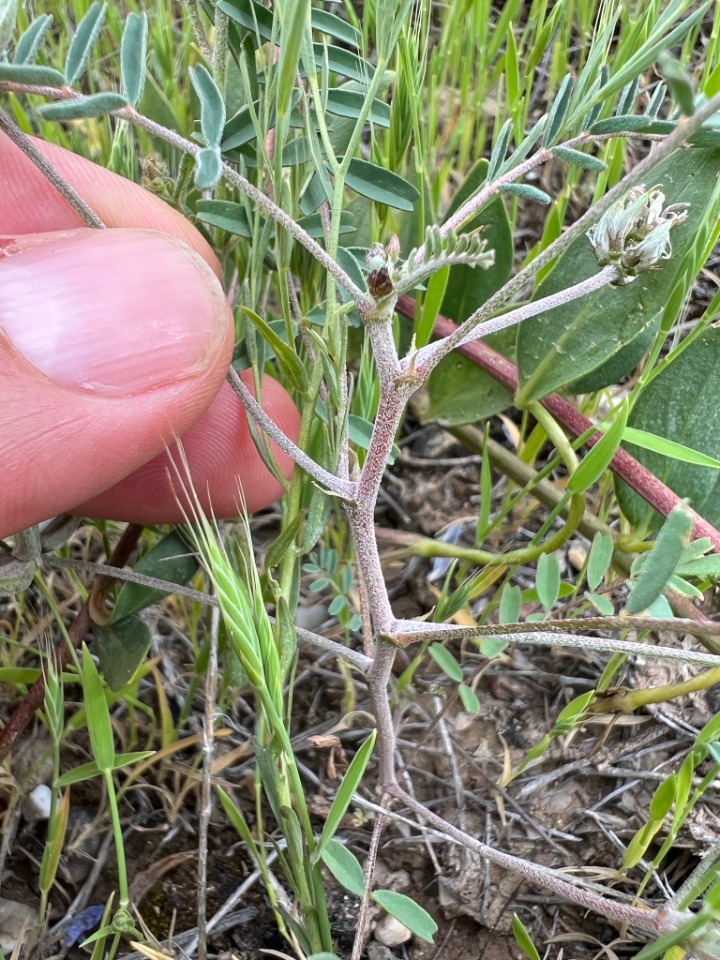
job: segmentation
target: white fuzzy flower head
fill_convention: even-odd
[[[683,221],[687,215],[687,204],[673,204],[663,209],[665,195],[656,188],[646,191],[642,185],[629,191],[625,200],[614,203],[587,235],[600,265],[615,265],[619,270],[618,284],[629,284],[639,273],[655,268],[672,254],[670,234],[672,228]]]

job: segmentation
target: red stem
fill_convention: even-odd
[[[663,516],[667,516],[680,501],[680,497],[625,451],[619,448],[610,463],[610,468]],[[513,394],[517,391],[519,383],[517,366],[480,339],[459,347],[459,351]],[[570,403],[554,392],[540,401],[555,418],[577,437],[594,427],[592,422],[579,413]],[[694,511],[689,510],[694,522],[693,536],[697,538],[706,537],[710,539],[716,552],[720,552],[720,532]],[[456,330],[457,326],[445,317],[438,315],[433,332],[439,337],[446,337]],[[412,320],[415,315],[415,302],[409,295],[399,297],[396,308],[398,312]],[[590,448],[604,436],[599,430],[584,442]]]

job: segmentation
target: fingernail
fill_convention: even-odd
[[[224,339],[227,319],[225,298],[216,277],[204,261],[187,246],[165,235],[146,231],[111,229],[71,238],[61,238],[0,260],[0,327],[20,354],[47,377],[60,385],[109,396],[144,392],[203,372],[216,355],[219,340]]]

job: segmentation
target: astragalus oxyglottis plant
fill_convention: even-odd
[[[640,954],[646,960],[683,943],[697,957],[713,956],[718,889],[707,869],[663,904],[622,900],[480,841],[414,798],[399,777],[393,665],[399,647],[485,638],[668,658],[718,669],[716,653],[587,635],[589,630],[650,630],[655,619],[674,632],[702,632],[685,618],[694,578],[718,575],[708,551],[720,546],[707,471],[717,469],[717,453],[651,429],[641,402],[695,352],[718,353],[714,300],[684,345],[663,351],[718,233],[720,147],[717,30],[694,80],[666,53],[698,35],[708,8],[678,2],[635,9],[612,3],[597,9],[586,49],[541,84],[533,72],[566,28],[563,5],[493,12],[489,4],[476,5],[495,26],[476,58],[485,71],[476,84],[487,93],[501,61],[507,94],[490,136],[486,119],[447,147],[476,161],[446,210],[423,117],[435,115],[426,93],[447,74],[456,13],[446,12],[437,38],[431,3],[366,3],[362,21],[348,2],[344,17],[304,0],[266,5],[250,0],[191,3],[173,52],[155,15],[138,10],[103,31],[106,8],[95,2],[76,23],[70,45],[51,34],[51,18],[43,13],[18,36],[6,28],[5,59],[0,64],[1,130],[26,152],[92,227],[102,226],[72,189],[39,155],[25,128],[72,141],[75,120],[133,173],[135,144],[157,158],[153,185],[204,227],[222,257],[233,294],[239,340],[236,365],[254,369],[257,401],[233,368],[227,376],[255,427],[258,447],[276,476],[270,440],[298,464],[282,504],[282,529],[261,583],[246,542],[241,563],[235,565],[213,527],[197,514],[194,540],[213,583],[231,647],[258,699],[256,818],[262,829],[265,802],[285,840],[275,848],[290,901],[280,895],[264,840],[224,791],[220,800],[262,873],[281,929],[298,955],[329,955],[334,949],[323,884],[324,865],[352,892],[391,911],[418,936],[431,940],[436,924],[411,898],[373,888],[373,856],[365,872],[335,836],[376,748],[378,788],[389,816],[397,800],[456,845],[654,942]],[[474,418],[489,417],[512,404],[542,428],[570,477],[552,515],[566,518],[560,530],[515,553],[463,555],[484,566],[538,561],[538,592],[549,614],[554,604],[552,555],[587,518],[586,492],[612,469],[624,479],[617,496],[627,522],[642,533],[667,518],[653,544],[629,537],[620,545],[607,526],[596,525],[595,586],[614,563],[630,590],[624,611],[590,590],[599,617],[464,626],[395,617],[389,597],[375,527],[375,506],[410,399],[434,380],[449,356],[503,331],[498,353],[482,353],[483,375],[501,383]],[[352,762],[319,837],[315,835],[286,726],[290,704],[284,691],[299,641],[328,650],[363,674],[377,729]],[[302,562],[329,528],[347,523],[354,558],[364,649],[360,652],[295,628]],[[645,362],[638,382],[596,429],[552,391],[591,394],[618,382]],[[284,435],[262,408],[261,374],[269,367],[293,393],[302,417],[298,442]],[[551,209],[539,243],[525,258],[511,244],[519,209]],[[40,562],[55,562],[48,553],[27,555],[34,534],[25,531],[17,541],[13,588],[29,585]],[[593,709],[592,693],[567,704],[547,738],[567,733]],[[186,116],[168,94],[177,80],[167,62],[182,63]],[[557,197],[538,187],[540,170],[564,170]],[[120,30],[120,93],[113,89],[104,52],[114,55]],[[684,457],[696,472],[689,490],[668,478]],[[665,791],[650,814],[654,822],[681,800]],[[594,444],[583,461],[562,426]],[[567,212],[573,190],[583,198],[584,212],[572,221]],[[365,908],[354,951],[358,957],[365,939]],[[626,144],[642,148],[642,158],[628,164]],[[662,470],[643,459],[647,448],[663,459]],[[618,449],[629,440],[640,450],[635,460]],[[372,850],[376,853],[383,821],[379,816]],[[275,610],[272,622],[263,604],[263,591]],[[398,313],[412,316],[413,324],[400,328]],[[545,110],[531,108],[548,93]],[[47,36],[58,48],[45,54]]]

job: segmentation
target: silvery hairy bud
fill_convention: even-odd
[[[625,200],[614,203],[587,235],[600,265],[615,265],[621,274],[615,284],[628,284],[640,273],[657,267],[661,261],[670,258],[672,251],[669,231],[687,217],[687,204],[674,204],[663,209],[665,195],[657,189],[646,191],[642,185],[629,191]]]

